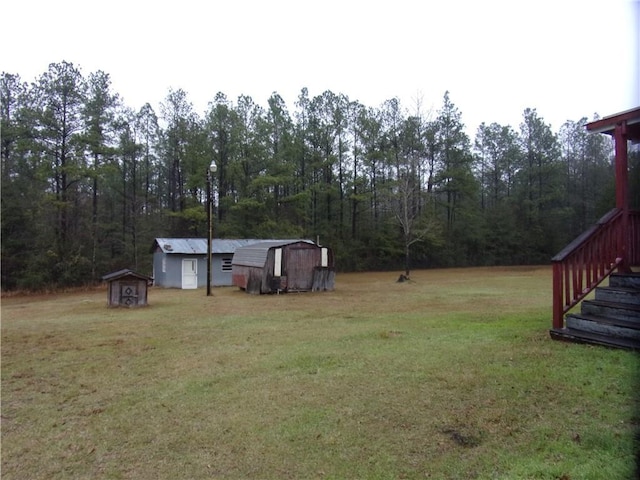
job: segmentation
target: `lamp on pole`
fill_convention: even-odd
[[[212,177],[218,168],[213,160],[207,170],[207,214],[208,232],[207,255],[207,296],[211,296],[212,270],[212,244],[213,228],[212,207],[213,203],[212,192]]]

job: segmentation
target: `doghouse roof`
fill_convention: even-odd
[[[233,265],[240,265],[252,267],[264,267],[270,248],[278,248],[297,243],[305,243],[315,245],[311,240],[299,240],[272,240],[262,241],[239,248],[234,255],[232,262]]]
[[[148,276],[135,272],[129,269],[121,269],[123,270],[116,271],[103,276],[102,279],[104,281],[111,281],[126,277],[133,277],[142,280],[149,281],[153,279]]]

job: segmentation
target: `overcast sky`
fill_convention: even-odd
[[[249,95],[263,107],[274,90],[282,96],[291,112],[303,86],[314,96],[330,89],[373,108],[395,96],[408,111],[415,111],[416,99],[420,98],[423,112],[440,108],[445,90],[461,112],[468,131],[474,133],[481,122],[509,124],[518,129],[524,108],[534,108],[556,131],[565,120],[616,113],[640,105],[639,0],[513,0],[509,1],[465,0],[454,1],[408,0],[379,1],[331,0],[184,0],[177,2],[138,0],[22,0],[5,2],[2,8],[0,59],[0,71],[18,74],[29,83],[47,70],[49,64],[66,60],[80,67],[84,76],[99,69],[110,74],[114,91],[120,94],[126,105],[138,110],[147,101],[157,110],[171,88],[185,90],[197,113],[202,115],[217,92],[223,92],[234,102],[239,94]]]

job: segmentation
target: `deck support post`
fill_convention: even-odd
[[[622,210],[622,222],[620,234],[621,238],[622,251],[618,253],[622,260],[618,268],[618,272],[627,273],[631,272],[630,268],[628,252],[629,248],[629,213],[628,190],[628,160],[627,137],[627,121],[622,121],[615,126],[614,134],[615,150],[616,201],[616,207]]]

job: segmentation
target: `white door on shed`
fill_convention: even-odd
[[[198,287],[197,274],[197,259],[182,259],[182,289],[194,289]]]

